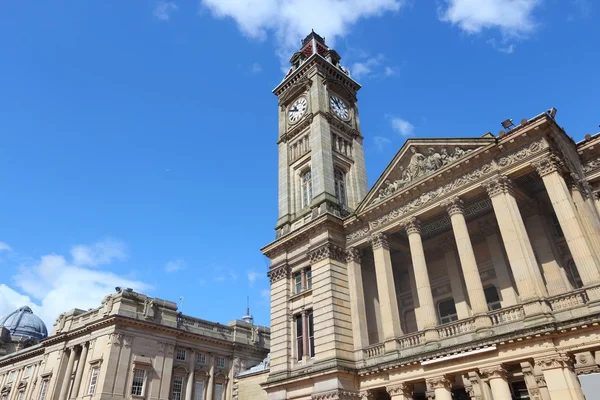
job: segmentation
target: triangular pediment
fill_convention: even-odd
[[[414,185],[430,176],[443,171],[460,162],[469,158],[475,153],[491,144],[495,143],[495,138],[490,135],[482,138],[454,139],[443,138],[435,139],[408,139],[389,164],[357,209],[357,214],[370,207],[382,202],[396,194],[410,188]]]

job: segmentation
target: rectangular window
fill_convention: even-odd
[[[204,398],[204,382],[202,381],[197,381],[196,383],[195,381],[194,396],[194,400],[203,400]]]
[[[206,363],[206,355],[204,354],[198,354],[197,364],[201,365],[205,365]]]
[[[312,271],[309,269],[307,269],[306,272],[306,280],[307,290],[313,289],[312,288]]]
[[[214,385],[216,386],[215,387],[214,400],[223,400],[223,385],[222,383],[218,383]]]
[[[93,367],[91,370],[91,374],[90,383],[88,391],[88,394],[94,394],[98,378],[99,372],[99,367]]]
[[[302,360],[303,354],[304,354],[303,343],[303,332],[302,315],[300,314],[295,316],[296,333],[297,351],[297,357],[298,361]]]
[[[299,293],[302,292],[302,279],[301,272],[298,272],[294,274],[295,289],[295,293]]]
[[[176,358],[177,360],[181,361],[185,361],[186,359],[186,351],[183,349],[177,349]]]
[[[443,324],[458,320],[457,312],[455,306],[454,299],[447,299],[438,303],[438,312],[441,324]]]
[[[216,357],[216,366],[219,368],[224,368],[225,366],[225,359],[222,357]]]
[[[312,180],[311,171],[309,170],[303,174],[301,178],[302,200],[302,208],[309,206],[312,200]]]
[[[308,331],[309,341],[310,353],[310,357],[314,357],[315,355],[314,334],[314,329],[313,312],[311,309],[308,313]]]
[[[39,400],[45,400],[46,395],[48,387],[49,380],[48,379],[44,379],[42,382],[42,383]]]
[[[183,378],[181,377],[174,377],[173,381],[172,390],[172,395],[170,400],[181,400],[182,388],[183,382]]]
[[[25,369],[24,374],[24,378],[29,378],[31,375],[32,366],[27,366]]]
[[[495,286],[492,285],[485,288],[484,289],[484,293],[488,307],[488,310],[491,311],[496,310],[501,308],[500,298],[499,297],[498,292]]]
[[[7,384],[8,383],[12,383],[14,381],[16,373],[16,371],[11,371],[8,376]]]
[[[143,396],[143,392],[146,374],[146,370],[142,369],[134,369],[132,384],[131,394],[135,396]]]

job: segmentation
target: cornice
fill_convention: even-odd
[[[310,264],[314,264],[321,261],[325,259],[330,259],[342,262],[346,262],[346,253],[343,247],[337,245],[333,243],[328,242],[320,245],[317,247],[309,251],[307,255],[309,260]]]

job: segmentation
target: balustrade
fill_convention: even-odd
[[[400,349],[404,349],[413,347],[425,343],[425,336],[424,332],[417,332],[411,334],[405,335],[396,339]]]
[[[474,318],[468,318],[470,319],[456,321],[436,327],[439,333],[440,338],[446,338],[456,336],[475,330]]]
[[[580,290],[559,295],[552,298],[548,299],[548,303],[549,303],[552,310],[555,311],[567,309],[584,305],[588,302],[588,298],[586,294],[585,290],[581,289]]]
[[[492,322],[492,326],[496,326],[505,323],[522,320],[525,316],[523,308],[521,305],[505,308],[488,313]]]

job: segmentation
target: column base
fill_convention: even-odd
[[[524,326],[527,327],[546,324],[556,322],[552,314],[551,309],[546,301],[541,299],[532,299],[523,304],[523,308],[525,316],[524,321]]]

